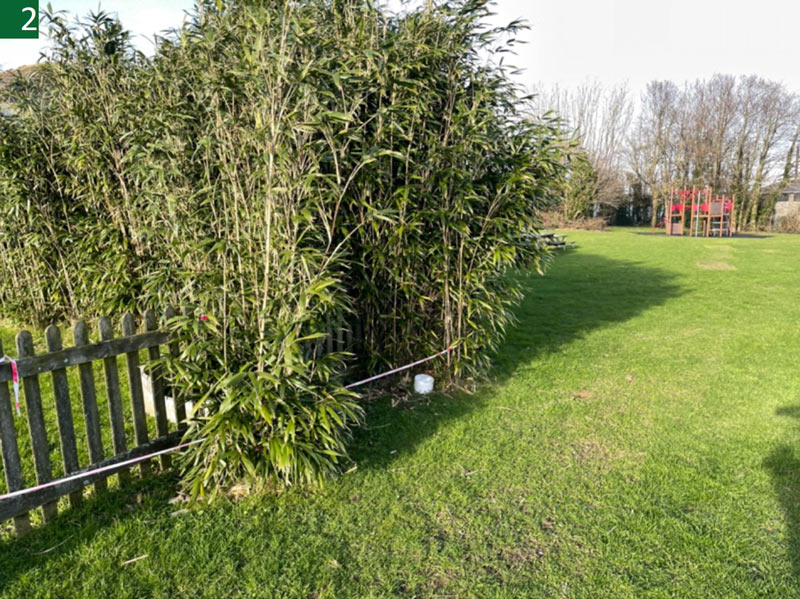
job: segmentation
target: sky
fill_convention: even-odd
[[[721,73],[740,75],[754,74],[784,82],[789,89],[800,92],[800,2],[792,0],[549,0],[499,0],[493,20],[498,25],[522,17],[532,28],[521,36],[529,43],[518,48],[513,64],[524,69],[519,81],[529,87],[537,83],[570,87],[593,79],[608,85],[627,83],[633,92],[639,92],[650,80],[667,79],[680,83]],[[105,0],[99,5],[105,10],[118,13],[125,26],[137,34],[139,47],[146,52],[153,47],[147,40],[155,33],[181,24],[185,11],[193,6],[193,0]],[[46,40],[42,34],[42,40],[0,40],[0,69],[34,63]],[[51,0],[54,9],[83,14],[98,7],[98,0]],[[394,6],[400,0],[386,0]]]
[[[45,8],[49,1],[54,11],[64,10],[74,15],[86,16],[90,11],[97,11],[98,7],[107,12],[117,13],[125,27],[136,35],[137,46],[143,51],[149,54],[153,48],[152,42],[153,34],[181,25],[186,11],[194,6],[194,0],[100,0],[41,0],[39,4],[41,8]],[[43,29],[38,40],[0,40],[0,69],[7,69],[35,63],[42,48],[47,45],[47,38]],[[35,4],[35,0],[31,0],[31,4]]]

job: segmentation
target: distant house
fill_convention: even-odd
[[[792,182],[783,190],[776,203],[772,219],[773,225],[778,225],[780,221],[784,218],[800,214],[800,180],[796,180]]]

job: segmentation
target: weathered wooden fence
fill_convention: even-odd
[[[73,327],[74,347],[63,348],[60,329],[52,325],[46,329],[47,353],[35,354],[32,335],[24,330],[17,335],[17,368],[24,399],[24,411],[27,421],[37,486],[53,481],[53,471],[39,382],[39,375],[51,373],[61,457],[66,478],[86,473],[78,478],[56,483],[49,487],[0,501],[0,523],[13,518],[16,534],[23,535],[30,529],[30,511],[41,507],[44,521],[50,521],[57,513],[57,500],[68,494],[71,507],[81,503],[84,487],[93,484],[100,493],[107,488],[106,478],[117,473],[122,481],[131,475],[125,466],[114,467],[122,462],[177,445],[186,416],[183,402],[174,397],[178,429],[170,432],[166,413],[164,382],[158,361],[163,346],[174,355],[179,349],[159,327],[156,314],[149,310],[144,316],[144,331],[137,333],[133,317],[129,313],[121,321],[122,336],[115,338],[112,324],[107,317],[99,320],[99,342],[89,343],[89,329],[82,320]],[[8,492],[14,492],[25,488],[9,383],[13,377],[9,362],[0,366],[0,445]],[[67,374],[69,367],[77,367],[78,371],[89,463],[82,467],[79,458]],[[93,364],[102,359],[110,430],[114,454],[111,458],[104,455]],[[149,441],[139,361],[139,350],[147,350],[152,390],[156,438]],[[117,356],[125,357],[135,440],[126,438]],[[170,467],[170,455],[163,455],[160,459],[163,467]],[[149,471],[150,465],[145,461],[139,466],[142,476]],[[172,308],[164,313],[165,320],[176,314]],[[109,467],[101,473],[90,472],[101,467]],[[5,355],[0,342],[0,356]]]
[[[36,484],[26,487],[17,436],[12,396],[8,385],[12,380],[12,369],[9,363],[0,363],[0,448],[8,493],[49,483],[48,487],[0,500],[0,523],[13,518],[16,535],[23,535],[31,529],[30,512],[41,507],[45,524],[57,515],[58,500],[68,494],[71,508],[83,501],[83,489],[92,484],[99,493],[107,488],[106,478],[117,473],[122,481],[130,476],[129,467],[121,463],[178,445],[186,424],[186,405],[182,398],[173,397],[169,406],[166,397],[164,379],[159,362],[162,345],[174,356],[180,348],[160,327],[155,313],[149,310],[143,317],[144,331],[137,333],[133,315],[124,315],[121,324],[122,336],[115,338],[112,322],[106,317],[98,320],[100,342],[90,343],[88,326],[82,320],[73,326],[74,347],[64,348],[60,330],[54,325],[45,330],[47,353],[35,354],[32,335],[24,330],[17,335],[17,367],[23,395]],[[328,334],[308,350],[316,356],[336,351],[356,350],[362,331],[357,318],[353,323],[327,321]],[[64,476],[54,480],[50,446],[45,419],[39,375],[50,373]],[[88,464],[80,465],[67,370],[77,366],[88,457]],[[110,432],[114,455],[105,457],[93,363],[102,360]],[[134,439],[127,440],[123,415],[123,401],[119,377],[118,356],[125,356]],[[138,353],[147,349],[149,375],[145,375],[140,368]],[[148,440],[147,412],[155,418],[156,439]],[[173,411],[177,430],[169,431],[168,407]],[[143,476],[151,470],[149,463],[144,461],[138,464]],[[170,455],[162,455],[159,459],[164,468],[171,466]],[[164,322],[177,313],[170,307],[163,315]],[[0,357],[5,355],[0,341]]]

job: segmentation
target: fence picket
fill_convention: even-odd
[[[92,362],[78,365],[85,425],[90,461],[93,465],[103,460],[104,456],[96,396],[93,368]],[[73,332],[75,347],[89,345],[88,329],[84,321],[79,321],[74,325]],[[106,478],[95,482],[95,490],[101,492],[107,490],[107,483]]]
[[[116,356],[103,358],[106,390],[113,445],[115,454],[124,453],[127,449],[119,379],[118,366]],[[114,337],[113,327],[108,317],[102,317],[99,322],[99,329],[101,340],[110,342]],[[121,470],[118,475],[121,481],[129,478],[129,470]]]
[[[139,366],[138,350],[125,353],[130,393],[131,407],[133,416],[134,430],[137,447],[148,443],[148,438],[141,377]],[[122,327],[123,335],[127,337],[136,334],[136,329],[133,317],[129,312],[122,318]],[[142,477],[151,471],[150,460],[139,463],[140,473]]]
[[[163,386],[162,368],[159,363],[160,355],[160,350],[158,345],[148,348],[148,352],[153,399],[156,422],[156,428],[158,436],[164,436],[168,434],[168,427]],[[158,325],[155,313],[151,310],[147,310],[145,314],[145,327],[146,331],[155,331]],[[171,459],[169,455],[162,455],[161,460],[162,468],[169,468],[171,465]]]
[[[66,474],[70,474],[78,470],[79,464],[72,410],[69,395],[69,387],[65,368],[51,371],[51,375],[56,408],[58,426],[63,466]],[[52,325],[45,330],[48,352],[59,351],[63,348],[61,332],[56,326]],[[82,500],[82,491],[74,491],[70,496],[70,504],[73,508],[78,506]]]
[[[22,382],[24,390],[26,410],[37,481],[40,484],[48,482],[52,479],[52,471],[45,425],[44,421],[38,375],[25,377]],[[31,334],[25,330],[18,334],[16,339],[19,358],[31,357],[35,353]],[[41,506],[45,522],[51,521],[57,514],[57,502],[52,502]]]
[[[345,351],[345,333],[344,328],[345,326],[343,320],[338,320],[336,323],[336,351],[341,352]]]
[[[11,405],[11,398],[7,382],[2,382],[0,386],[0,449],[2,453],[3,468],[9,493],[22,489],[24,485],[18,446]],[[30,531],[30,519],[27,512],[14,517],[14,528],[17,536],[22,536]],[[2,346],[2,341],[0,341],[0,355],[5,355]]]
[[[325,339],[326,343],[326,348],[325,352],[329,354],[334,352],[334,334],[333,323],[329,315],[326,319],[326,332],[327,334]]]
[[[182,397],[173,386],[171,393],[173,400],[178,429],[183,430],[187,429],[186,416],[185,397]],[[180,347],[176,339],[168,344],[169,353],[172,358],[177,358],[180,353]],[[164,324],[166,327],[166,322],[177,314],[176,310],[172,307],[168,307],[165,311],[164,316]]]
[[[354,339],[353,348],[354,353],[358,353],[362,351],[363,347],[362,334],[362,328],[360,316],[356,316],[354,323],[353,335]]]

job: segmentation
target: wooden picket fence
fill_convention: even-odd
[[[122,482],[131,475],[129,469],[119,463],[176,445],[182,436],[186,417],[184,403],[174,397],[177,430],[169,431],[165,400],[164,381],[158,361],[162,345],[174,356],[180,349],[159,326],[155,312],[149,311],[144,314],[144,331],[137,333],[133,317],[128,313],[121,321],[122,336],[115,338],[113,327],[108,317],[99,320],[100,342],[89,343],[89,327],[81,320],[73,327],[74,347],[64,348],[60,330],[54,326],[46,328],[47,353],[35,354],[32,335],[24,330],[17,335],[17,365],[24,402],[37,486],[54,480],[38,375],[51,374],[64,476],[87,474],[33,492],[0,501],[0,523],[13,518],[16,535],[22,535],[30,530],[30,511],[41,507],[44,523],[57,516],[59,498],[68,494],[70,507],[82,503],[84,487],[94,483],[96,491],[106,490],[108,476],[118,474]],[[8,492],[25,489],[9,384],[12,380],[11,364],[3,363],[0,367],[0,446]],[[69,367],[78,367],[89,464],[80,467],[67,374]],[[102,359],[111,437],[114,453],[112,457],[104,456],[93,363]],[[156,431],[157,438],[149,441],[139,359],[139,350],[147,350],[151,380]],[[117,356],[125,356],[134,434],[133,444],[126,438]],[[144,476],[150,469],[150,464],[142,461],[139,472]],[[170,467],[170,455],[162,455],[160,460],[163,467]],[[176,315],[174,308],[164,312],[164,320]],[[109,467],[102,473],[90,472],[101,467]],[[0,342],[0,356],[5,355]]]

